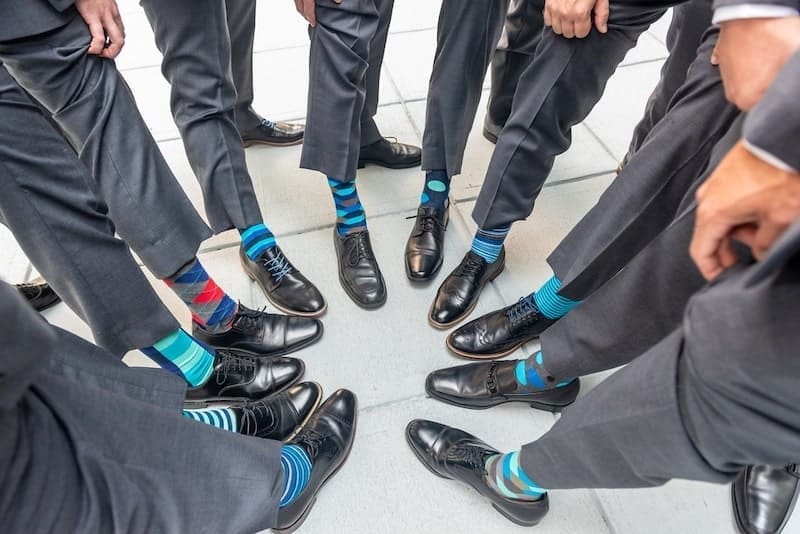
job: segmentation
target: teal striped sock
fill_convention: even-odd
[[[499,454],[488,457],[484,465],[486,472],[485,479],[489,486],[498,493],[510,499],[528,501],[535,501],[540,499],[547,491],[539,486],[524,472],[519,462],[519,451],[507,454]]]
[[[534,300],[537,307],[544,316],[553,320],[561,318],[581,302],[579,301],[574,301],[558,294],[561,287],[561,282],[556,276],[552,276],[541,288],[531,295]]]
[[[472,252],[480,256],[489,263],[493,263],[497,261],[503,246],[504,241],[510,230],[510,226],[506,227],[486,230],[480,229],[475,233],[471,248]]]
[[[227,431],[234,432],[238,432],[237,416],[236,412],[230,408],[206,408],[202,409],[183,410],[183,416],[190,419]]]
[[[249,227],[243,230],[239,229],[244,249],[246,254],[251,260],[256,261],[264,251],[276,246],[276,241],[275,237],[265,224],[261,223]]]
[[[343,181],[328,177],[328,181],[333,197],[337,216],[336,227],[338,233],[342,237],[349,234],[363,231],[367,229],[366,220],[366,216],[356,188],[355,179]]]
[[[526,359],[518,361],[515,368],[515,376],[519,387],[524,390],[535,391],[556,387],[564,387],[572,382],[575,378],[569,378],[558,382],[544,366],[544,354],[540,351],[535,354],[530,356]]]
[[[187,381],[191,386],[196,387],[205,383],[213,372],[215,356],[181,328],[149,347],[142,348],[141,351],[165,369],[169,370]]]
[[[296,499],[307,485],[311,475],[312,464],[308,455],[304,449],[297,445],[284,445],[281,450],[281,464],[284,474],[285,486],[279,502],[279,507],[284,507],[290,504]]]

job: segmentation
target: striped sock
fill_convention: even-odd
[[[284,507],[292,503],[300,494],[307,485],[311,475],[312,463],[305,450],[301,447],[297,445],[284,445],[281,450],[281,466],[284,472],[285,484],[284,489],[279,502],[279,507]]]
[[[181,328],[149,347],[142,348],[141,351],[165,369],[170,371],[184,379],[192,386],[196,387],[205,383],[213,373],[215,356]]]
[[[237,305],[214,281],[205,270],[199,260],[196,258],[172,276],[164,280],[165,282],[190,309],[193,320],[210,333],[215,333],[228,330],[237,310]]]
[[[503,243],[510,230],[510,226],[501,228],[487,230],[479,229],[476,233],[472,243],[471,251],[480,256],[489,263],[493,263],[497,261],[503,246]]]
[[[239,230],[241,237],[243,246],[246,254],[251,260],[256,261],[264,251],[276,246],[276,241],[273,234],[264,223],[251,226],[244,230]]]
[[[328,181],[334,200],[337,218],[336,225],[337,232],[342,236],[363,231],[367,228],[366,223],[366,218],[364,210],[357,193],[355,179],[348,181],[342,181],[329,177]]]
[[[544,366],[544,360],[543,353],[540,351],[535,354],[530,356],[526,359],[518,361],[515,370],[515,375],[517,382],[521,389],[525,390],[534,391],[556,387],[563,387],[571,383],[575,378],[571,378],[558,382],[556,380]]]
[[[435,208],[445,208],[448,204],[448,198],[450,187],[450,178],[445,170],[431,170],[426,173],[424,189],[423,190],[420,201],[422,207]]]
[[[561,318],[581,302],[575,301],[559,295],[558,292],[561,287],[561,282],[556,276],[552,276],[547,282],[540,287],[532,296],[537,307],[544,316],[553,320]]]
[[[227,431],[234,432],[238,432],[237,415],[233,408],[205,408],[203,409],[183,410],[183,416],[190,419]]]
[[[485,461],[486,481],[491,488],[498,493],[510,499],[528,501],[535,501],[540,499],[546,492],[525,474],[519,462],[519,451],[507,454],[499,454],[491,456]]]

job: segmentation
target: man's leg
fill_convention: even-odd
[[[11,231],[36,268],[79,316],[87,322],[99,344],[120,358],[131,349],[149,346],[179,328],[178,324],[156,295],[124,243],[114,237],[114,225],[103,213],[105,208],[94,195],[93,184],[88,172],[65,142],[5,70],[0,67],[0,108],[3,119],[0,129],[0,191],[0,219]]]
[[[674,7],[673,16],[667,35],[667,46],[669,55],[662,68],[660,80],[647,102],[643,117],[635,128],[628,152],[622,161],[623,166],[643,143],[650,131],[665,115],[670,101],[686,79],[688,70],[697,56],[697,50],[703,39],[703,35],[710,26],[712,14],[709,0],[690,0],[692,1]]]
[[[253,48],[256,20],[256,0],[224,0],[227,13],[227,25],[230,37],[231,51],[231,69],[233,81],[237,94],[234,112],[236,125],[246,147],[256,144],[263,144],[277,146],[290,146],[302,142],[305,127],[298,124],[271,121],[263,118],[252,107],[254,95],[253,84]]]
[[[155,34],[156,43],[163,55],[162,70],[171,85],[171,104],[174,118],[180,130],[188,158],[203,191],[205,209],[211,226],[216,233],[236,227],[242,237],[241,258],[247,274],[258,282],[267,297],[281,310],[308,316],[317,316],[325,310],[325,301],[317,289],[289,263],[280,249],[272,232],[264,223],[247,167],[241,138],[234,120],[237,93],[231,78],[231,46],[224,5],[217,0],[178,0],[171,2],[144,0],[142,4]]]
[[[535,0],[513,0],[508,11],[503,32],[493,57],[491,74],[492,78],[491,89],[483,131],[484,137],[495,143],[511,112],[512,104],[518,81],[528,64],[532,62],[544,28],[543,14],[540,4]]]

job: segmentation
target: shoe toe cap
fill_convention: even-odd
[[[471,328],[463,327],[451,333],[448,337],[447,342],[453,348],[460,351],[469,352],[474,352],[475,347],[476,335],[474,331]]]
[[[295,382],[304,374],[305,368],[304,364],[301,360],[294,358],[287,358],[282,357],[274,359],[271,363],[271,371],[276,387],[280,389]]]
[[[413,280],[425,280],[434,276],[440,267],[442,262],[441,256],[432,252],[421,251],[411,252],[406,254],[406,264],[408,277]]]
[[[330,396],[325,402],[324,411],[329,414],[334,415],[340,420],[354,422],[357,410],[357,399],[355,395],[352,391],[345,389],[339,389]]]
[[[322,334],[324,330],[323,323],[317,319],[298,317],[289,317],[287,323],[286,342],[287,346],[291,346],[303,343],[307,343],[319,338]]]
[[[286,391],[291,402],[302,420],[317,406],[322,395],[322,388],[316,382],[304,382],[293,387]]]
[[[410,445],[419,452],[427,454],[431,451],[439,437],[446,428],[443,424],[432,421],[420,419],[414,419],[406,426],[406,437]]]

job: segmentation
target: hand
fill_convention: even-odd
[[[745,19],[722,22],[719,38],[711,62],[718,62],[727,100],[747,112],[759,101],[788,60],[800,47],[800,17],[787,17],[766,19]]]
[[[313,27],[316,26],[316,0],[295,0],[296,10],[308,21],[309,25]]]
[[[567,38],[584,38],[590,33],[593,19],[597,30],[601,33],[607,33],[607,23],[609,16],[609,0],[546,0],[544,15],[545,25],[552,28],[554,32]]]
[[[741,140],[725,157],[696,194],[698,204],[693,238],[690,247],[690,253],[698,268],[706,279],[711,280],[736,263],[737,257],[730,242],[735,239],[748,245],[756,258],[761,259],[780,236],[800,215],[800,175],[776,168],[752,154]]]
[[[98,55],[105,58],[112,59],[119,55],[124,45],[125,39],[124,25],[115,0],[75,0],[75,6],[89,28],[92,39],[88,50],[89,54]]]

